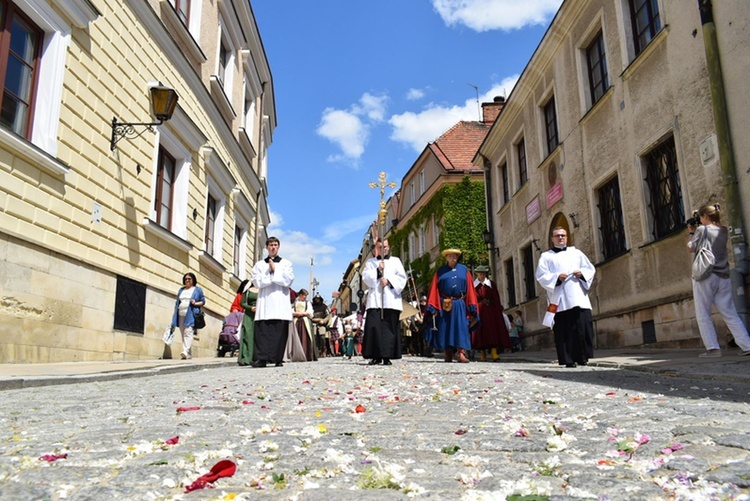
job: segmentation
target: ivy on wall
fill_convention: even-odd
[[[486,214],[484,182],[472,182],[470,176],[465,175],[460,183],[454,185],[446,184],[403,226],[392,232],[388,237],[391,250],[396,256],[403,252],[402,260],[407,269],[411,266],[417,289],[426,294],[436,268],[444,263],[441,255],[432,267],[429,253],[420,256],[410,263],[406,261],[409,251],[409,234],[418,234],[421,227],[427,228],[434,216],[440,229],[439,249],[457,248],[462,251],[461,261],[469,266],[487,262],[487,250],[483,240],[482,233],[486,226]]]

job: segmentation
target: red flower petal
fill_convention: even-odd
[[[366,412],[366,408],[363,405],[359,404],[361,405],[357,405],[356,409],[355,407],[355,412],[358,413],[362,413]]]
[[[169,445],[173,445],[177,444],[179,440],[179,436],[175,436],[167,440],[166,441],[165,443]]]
[[[59,459],[66,459],[68,455],[67,456],[67,452],[62,454],[46,454],[39,457],[39,460],[48,461],[46,462],[51,462],[55,461]]]
[[[237,467],[235,463],[230,460],[222,460],[217,463],[211,468],[210,472],[200,477],[190,485],[186,487],[186,492],[191,492],[191,491],[205,488],[208,484],[213,482],[220,478],[233,476]]]
[[[198,406],[193,406],[191,407],[178,407],[177,410],[178,413],[181,412],[193,411],[200,410],[200,407]]]

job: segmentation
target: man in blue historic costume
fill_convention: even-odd
[[[386,365],[391,365],[391,359],[401,359],[401,335],[399,321],[400,314],[403,309],[401,293],[407,282],[407,278],[403,265],[398,257],[389,256],[388,240],[376,240],[376,256],[367,260],[362,276],[363,280],[369,289],[366,301],[366,317],[365,321],[362,354],[363,358],[370,359],[369,365],[376,365],[382,363]]]
[[[278,366],[282,366],[289,332],[289,326],[292,320],[292,313],[290,303],[290,287],[294,279],[292,263],[278,255],[280,244],[279,240],[274,236],[267,238],[266,245],[268,255],[265,259],[255,263],[251,275],[251,282],[259,290],[256,307],[254,331],[254,366],[265,367],[267,363],[271,362]]]
[[[433,279],[428,297],[428,310],[432,315],[438,331],[427,331],[430,344],[436,349],[445,351],[445,362],[451,362],[456,354],[458,362],[469,363],[467,352],[471,349],[469,322],[472,317],[479,322],[478,306],[471,273],[465,265],[457,263],[462,251],[458,249],[446,249],[442,253],[446,260],[446,264],[439,267]]]
[[[543,324],[553,329],[559,365],[572,368],[579,364],[585,366],[593,355],[593,333],[592,308],[588,293],[595,274],[595,268],[584,253],[574,247],[567,247],[567,231],[561,227],[555,227],[552,232],[552,249],[541,254],[536,272],[536,279],[547,292],[548,300],[548,307]]]

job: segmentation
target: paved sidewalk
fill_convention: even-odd
[[[32,364],[0,364],[0,390],[16,389],[41,386],[112,380],[234,366],[236,358],[220,358],[195,358],[191,360],[165,359],[122,361],[74,362]],[[725,349],[721,358],[701,358],[697,356],[704,350],[694,349],[654,349],[634,347],[614,350],[596,350],[596,357],[589,362],[591,366],[613,367],[647,372],[676,377],[686,377],[707,380],[736,381],[750,382],[750,356],[741,356],[738,349]],[[539,351],[527,351],[502,355],[501,362],[556,363],[556,353],[551,350]],[[482,361],[474,364],[483,365]]]

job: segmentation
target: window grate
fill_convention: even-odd
[[[600,233],[602,241],[603,253],[605,260],[622,253],[626,250],[623,218],[618,177],[614,178],[601,187],[598,191],[599,197],[599,202],[598,206],[601,220]]]
[[[146,294],[146,285],[121,276],[117,276],[116,295],[115,301],[114,324],[114,329],[140,334],[144,334]]]
[[[650,193],[649,207],[653,221],[652,236],[657,240],[669,235],[680,229],[684,226],[684,214],[675,145],[673,137],[664,142],[646,155],[644,159],[646,163],[646,181]]]
[[[506,283],[508,298],[508,303],[509,307],[516,306],[516,299],[515,282],[513,260],[512,258],[505,261],[505,271]]]

